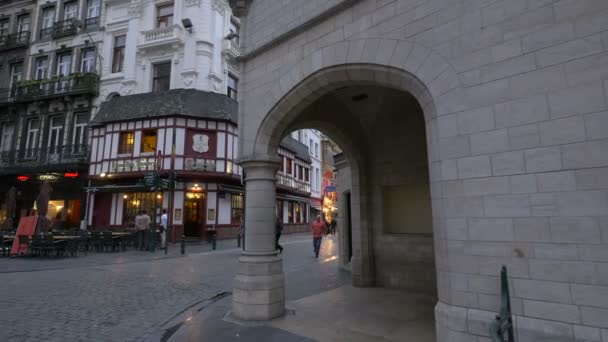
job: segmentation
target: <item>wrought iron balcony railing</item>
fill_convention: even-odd
[[[6,88],[4,89],[0,89],[0,105],[4,104],[11,103],[13,99],[11,89]]]
[[[97,95],[99,83],[99,78],[97,74],[93,73],[76,73],[67,76],[55,77],[50,79],[26,81],[18,82],[15,88],[13,95],[15,101],[19,102],[35,100],[58,96],[86,94]]]
[[[29,45],[30,39],[30,31],[22,31],[24,32],[15,33],[0,37],[0,50],[6,50],[19,47],[25,47]]]
[[[223,53],[229,57],[230,59],[234,59],[239,57],[241,55],[240,48],[239,40],[234,38],[232,39],[224,39],[223,44]]]
[[[99,16],[95,17],[85,19],[84,25],[85,29],[89,31],[94,30],[99,28],[100,18]]]
[[[311,189],[310,184],[300,180],[298,180],[290,176],[284,175],[278,172],[276,177],[277,181],[277,185],[289,188],[298,191],[306,193],[310,193]]]
[[[86,145],[64,145],[60,146],[43,148],[19,150],[4,151],[0,153],[0,167],[4,168],[9,167],[45,167],[51,165],[70,165],[87,163],[89,154],[89,147]]]
[[[49,27],[47,28],[42,28],[39,32],[39,39],[42,40],[46,40],[52,38],[54,30],[54,27]]]
[[[77,30],[77,28],[74,24],[73,20],[72,19],[68,19],[68,20],[59,21],[54,23],[53,30],[53,36],[54,38],[66,36],[76,34]]]

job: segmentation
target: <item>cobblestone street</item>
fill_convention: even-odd
[[[151,254],[136,252],[109,254],[97,254],[62,260],[22,260],[0,259],[1,304],[0,309],[0,341],[144,341],[158,335],[160,327],[177,315],[190,307],[224,292],[230,292],[239,254],[236,244],[226,243],[220,245],[220,250],[210,252],[203,246],[189,247],[189,254],[183,258],[173,252],[165,257],[162,251]],[[288,292],[286,297],[294,299],[342,285],[349,280],[347,275],[337,270],[335,243],[328,238],[319,260],[312,258],[309,235],[294,235],[284,238],[285,251],[284,255]],[[298,281],[298,277],[306,277],[306,282]]]

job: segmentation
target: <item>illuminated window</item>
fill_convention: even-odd
[[[240,223],[243,213],[244,203],[242,194],[232,194],[231,199],[231,219],[233,224]]]
[[[157,142],[157,131],[155,130],[144,130],[142,133],[141,148],[140,152],[145,153],[154,153],[156,152]]]
[[[288,158],[286,160],[286,172],[288,175],[292,175],[292,160]]]
[[[301,204],[299,203],[294,203],[295,218],[295,222],[297,223],[301,223]]]
[[[127,224],[129,225],[134,224],[134,220],[135,218],[141,210],[146,210],[146,212],[152,219],[154,216],[153,214],[156,201],[156,209],[162,208],[162,197],[153,192],[142,192],[140,193],[130,193],[123,195],[123,224]]]
[[[134,145],[134,133],[132,132],[121,132],[119,138],[119,148],[118,153],[121,154],[132,154]]]
[[[282,222],[283,220],[283,201],[281,200],[277,200],[276,203],[276,216],[281,219]]]
[[[293,205],[294,203],[290,201],[289,203],[288,201],[288,223],[293,223],[294,221],[294,210]]]

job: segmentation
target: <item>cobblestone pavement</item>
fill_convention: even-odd
[[[0,265],[0,341],[148,341],[159,333],[159,329],[181,312],[226,291],[230,291],[240,249],[230,247],[230,242],[221,245],[222,250],[210,252],[203,246],[190,248],[187,256],[181,257],[177,254],[134,252],[89,255],[71,259],[55,260],[27,260],[1,259]],[[287,277],[287,298],[297,298],[338,286],[347,281],[347,275],[337,270],[335,243],[328,238],[322,254],[323,259],[317,260],[311,257],[312,249],[309,235],[293,235],[284,238],[285,249],[284,258]]]

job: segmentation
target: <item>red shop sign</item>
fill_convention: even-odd
[[[79,174],[78,172],[65,172],[64,174],[64,178],[78,178]]]
[[[30,176],[24,175],[18,175],[17,178],[17,180],[22,182],[30,180]]]

